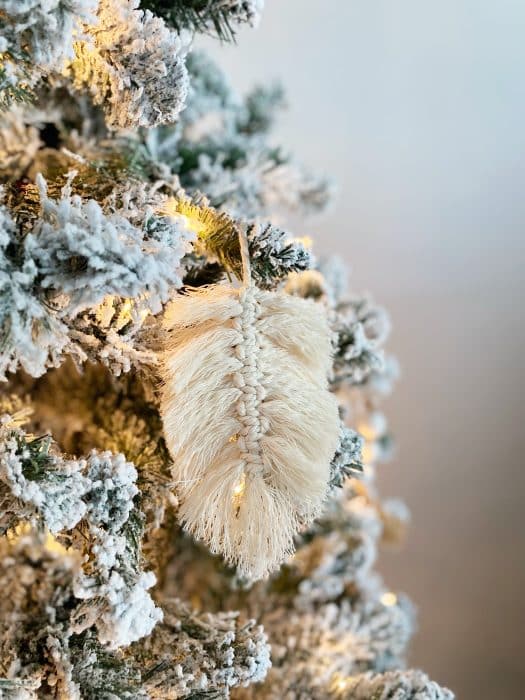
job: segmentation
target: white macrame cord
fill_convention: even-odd
[[[331,362],[330,332],[324,309],[313,301],[258,289],[252,282],[246,230],[239,235],[243,268],[243,285],[239,289],[227,284],[202,288],[176,298],[165,312],[164,327],[169,338],[164,355],[164,384],[161,407],[167,444],[174,461],[173,471],[180,501],[179,517],[186,529],[237,568],[240,575],[255,579],[263,577],[277,568],[294,550],[293,537],[321,511],[329,476],[329,464],[338,444],[339,424],[337,405],[326,384]]]

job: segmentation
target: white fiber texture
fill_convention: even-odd
[[[324,309],[313,302],[278,292],[263,291],[250,284],[238,289],[225,285],[205,288],[173,300],[166,312],[164,324],[168,337],[164,360],[164,385],[161,407],[165,436],[174,463],[173,470],[180,500],[179,518],[190,533],[207,544],[212,552],[221,554],[229,564],[237,566],[239,575],[252,579],[263,578],[278,567],[294,550],[293,536],[319,514],[326,494],[330,461],[338,445],[339,421],[336,400],[327,388],[327,377],[331,364],[330,334]]]
[[[99,7],[96,24],[85,27],[89,39],[75,44],[76,59],[69,66],[76,88],[89,87],[96,104],[102,105],[105,112],[107,126],[114,129],[157,125],[174,121],[184,106],[188,88],[188,77],[185,65],[185,59],[194,34],[185,28],[179,32],[170,30],[161,18],[139,8],[140,0],[102,0]]]

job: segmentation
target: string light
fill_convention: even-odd
[[[309,250],[312,249],[313,245],[313,239],[309,236],[301,236],[297,237],[293,237],[291,240],[295,243],[299,243],[303,245],[303,247]]]
[[[375,440],[385,433],[387,426],[385,417],[382,413],[375,411],[369,415],[368,420],[359,422],[357,426],[357,430],[367,441],[371,441]]]
[[[200,237],[208,231],[208,223],[203,216],[202,211],[195,205],[187,201],[170,198],[163,205],[160,213],[173,217],[180,217],[186,228],[192,231]]]
[[[126,299],[123,303],[119,315],[121,320],[126,322],[132,319],[132,315],[133,303],[131,299]]]
[[[192,231],[200,242],[204,244],[217,237],[222,240],[231,239],[238,240],[238,233],[235,221],[223,212],[218,211],[209,206],[196,204],[186,199],[168,198],[163,204],[158,213],[175,218],[180,218],[188,230]]]
[[[236,485],[233,490],[233,493],[234,501],[236,501],[240,499],[244,493],[245,489],[245,484],[246,480],[245,478],[245,474],[243,473],[239,481]]]
[[[58,554],[64,555],[68,553],[67,549],[50,533],[48,532],[46,536],[45,544],[45,548],[49,551]]]
[[[130,322],[139,320],[141,324],[150,313],[148,309],[144,307],[137,308],[137,300],[128,298],[124,299],[109,294],[99,305],[96,310],[96,317],[98,322],[102,325],[114,325],[117,331],[121,329]],[[114,316],[118,310],[118,316]],[[117,306],[121,303],[120,307]]]
[[[366,442],[362,449],[362,461],[364,465],[371,465],[375,461],[377,449],[374,443]]]
[[[6,534],[7,540],[13,543],[18,541],[22,538],[30,535],[33,530],[31,523],[27,522],[21,522],[12,529],[8,530]],[[44,544],[45,549],[50,552],[62,555],[68,554],[68,549],[63,545],[47,530],[45,537]]]
[[[348,676],[344,677],[344,676],[339,675],[333,678],[332,685],[332,689],[335,693],[340,694],[349,689],[354,681],[354,676]]]
[[[363,421],[362,423],[358,423],[357,428],[358,433],[366,440],[369,441],[374,440],[376,436],[376,433],[372,425]]]
[[[391,607],[395,605],[397,602],[397,597],[395,593],[391,592],[385,592],[381,597],[380,599],[382,604],[387,607]]]

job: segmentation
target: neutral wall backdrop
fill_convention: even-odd
[[[411,531],[402,553],[384,553],[379,565],[392,588],[407,591],[420,608],[419,627],[410,662],[423,668],[466,700],[520,700],[525,697],[525,607],[525,485],[523,405],[525,332],[523,318],[525,248],[525,3],[520,0],[268,0],[259,30],[243,32],[234,48],[206,42],[241,92],[256,82],[279,78],[285,85],[290,106],[275,136],[312,168],[333,175],[339,184],[339,198],[332,212],[306,225],[295,221],[295,233],[313,233],[320,249],[341,253],[352,266],[354,288],[369,291],[391,310],[394,330],[390,345],[402,362],[403,376],[386,408],[399,443],[396,459],[381,470],[380,483],[383,494],[403,496],[413,514]]]

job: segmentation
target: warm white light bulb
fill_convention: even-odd
[[[397,602],[397,597],[395,593],[391,592],[385,592],[381,597],[381,603],[387,607],[389,607],[394,606]]]
[[[243,474],[241,478],[233,490],[233,494],[235,498],[241,497],[245,490],[245,475]]]

